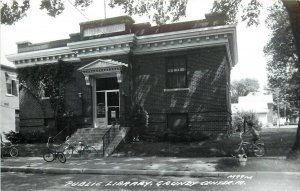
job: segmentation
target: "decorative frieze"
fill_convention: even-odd
[[[9,60],[14,62],[18,66],[24,66],[38,64],[43,64],[58,61],[58,59],[66,60],[79,61],[84,58],[108,56],[132,53],[135,54],[146,54],[171,51],[177,50],[197,48],[203,46],[225,45],[230,58],[228,59],[232,62],[231,65],[234,65],[237,61],[236,33],[235,26],[228,25],[228,26],[209,27],[205,28],[193,29],[182,31],[176,31],[172,32],[141,36],[135,36],[134,34],[130,34],[104,38],[80,41],[67,44],[67,47],[22,53],[7,56]]]

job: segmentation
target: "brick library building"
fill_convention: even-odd
[[[17,43],[18,49],[17,54],[7,55],[8,60],[14,63],[18,71],[40,68],[62,64],[73,68],[72,73],[67,75],[71,79],[64,83],[63,104],[65,113],[72,113],[72,122],[73,126],[69,128],[69,135],[81,129],[98,129],[107,130],[114,124],[120,124],[120,127],[129,127],[132,121],[130,116],[135,105],[139,105],[148,115],[148,121],[143,133],[155,137],[171,132],[179,134],[190,133],[219,134],[229,132],[231,127],[230,80],[230,70],[237,62],[237,41],[235,25],[225,25],[206,14],[206,19],[154,26],[148,23],[135,23],[131,17],[125,16],[79,23],[80,30],[78,33],[70,34],[68,39],[33,44],[27,41]],[[44,84],[43,90],[35,90],[39,93],[20,82],[20,132],[29,136],[45,136],[54,135],[61,131],[67,123],[59,127],[56,122],[58,117],[49,95],[51,88]]]

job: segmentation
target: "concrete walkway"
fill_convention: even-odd
[[[247,165],[243,167],[239,165],[238,160],[231,158],[182,158],[160,157],[111,157],[88,160],[74,159],[70,159],[65,163],[61,163],[57,160],[52,162],[46,162],[40,157],[21,157],[17,158],[3,158],[1,162],[1,172],[16,172],[39,173],[51,173],[58,174],[79,173],[94,174],[117,175],[141,175],[164,176],[192,176],[196,177],[207,176],[227,176],[230,174],[250,174],[254,175],[270,173],[279,175],[283,174],[296,176],[300,176],[300,160],[296,161],[286,161],[283,157],[253,158],[248,158]]]

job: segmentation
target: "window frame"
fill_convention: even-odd
[[[180,55],[178,56],[174,56],[166,57],[165,62],[165,85],[166,89],[186,89],[187,87],[187,73],[188,67],[187,59],[186,55]],[[174,63],[172,68],[168,67],[174,62],[172,61],[177,59],[183,59],[184,61],[184,63],[185,71],[173,72],[168,72],[169,69],[177,69],[181,67],[174,68]],[[180,75],[184,75],[184,85],[182,86],[177,82],[176,86],[172,86],[170,82],[170,78],[172,79],[174,75],[176,75],[176,79],[180,78]]]
[[[49,97],[51,96],[47,95],[50,89],[51,91],[51,88],[48,88],[47,85],[42,82],[41,83],[41,87],[42,85],[41,90],[41,99],[46,100],[51,98]],[[61,90],[57,90],[58,95],[59,95],[59,91]]]
[[[5,80],[6,90],[6,96],[10,96],[10,97],[14,96],[18,96],[18,80],[15,79],[15,76],[11,75],[12,74],[5,73],[6,81]],[[9,92],[9,88],[10,86],[10,90]]]

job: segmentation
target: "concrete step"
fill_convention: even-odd
[[[81,128],[83,129],[79,129],[69,138],[69,142],[82,142],[85,144],[92,146],[102,155],[103,151],[103,141],[102,139],[105,134],[109,129],[108,128],[104,129],[98,128]],[[114,139],[107,148],[106,152],[108,156],[110,154],[111,154],[118,145],[122,140],[126,134],[126,128],[125,130],[123,129],[119,130],[119,127],[115,127],[114,131],[118,132],[118,133]]]
[[[105,152],[104,156],[108,156],[111,155],[116,148],[125,137],[128,132],[129,132],[129,128],[124,127],[124,128],[121,129],[121,130],[116,136],[113,140],[105,150]]]

